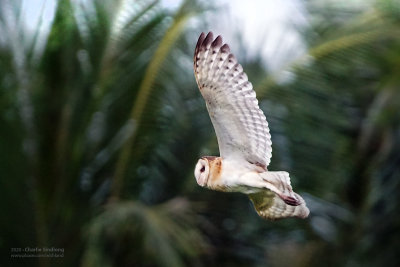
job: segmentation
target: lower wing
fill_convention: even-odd
[[[255,193],[248,195],[251,200],[252,201],[257,212],[262,218],[274,220],[284,218],[291,217],[306,218],[309,214],[309,210],[306,206],[304,201],[301,196],[293,192],[296,198],[296,199],[300,200],[302,204],[295,206],[288,204],[280,197],[275,193],[265,188],[265,190]]]
[[[259,174],[265,183],[265,187],[266,189],[253,194],[249,194],[250,199],[251,199],[258,214],[262,217],[268,219],[275,219],[293,217],[306,218],[309,214],[309,210],[307,207],[305,202],[301,196],[293,191],[290,182],[289,173],[282,171],[276,172],[264,172]]]

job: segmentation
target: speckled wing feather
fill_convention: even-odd
[[[273,220],[292,217],[305,218],[309,215],[309,210],[300,195],[294,193],[299,201],[303,202],[299,205],[295,206],[286,204],[281,198],[271,191],[265,190],[257,193],[249,194],[249,198],[251,199],[256,210],[260,217],[267,219]]]
[[[268,219],[278,219],[292,217],[306,218],[309,214],[309,210],[306,206],[305,202],[301,196],[293,191],[290,182],[289,174],[286,172],[280,171],[278,172],[265,172],[260,174],[270,181],[274,180],[275,182],[266,187],[271,190],[265,190],[248,195],[251,200],[252,201],[257,212],[262,217]],[[281,197],[276,193],[277,191],[281,192]]]
[[[212,31],[205,36],[203,32],[199,38],[196,46],[194,58],[194,70],[197,83],[204,99],[216,133],[221,157],[225,158],[238,157],[243,158],[249,162],[266,168],[270,162],[272,154],[270,135],[267,121],[265,116],[259,108],[255,93],[252,86],[243,70],[242,66],[238,63],[227,44],[222,45],[222,39],[219,35],[214,41]]]

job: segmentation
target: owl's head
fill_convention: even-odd
[[[217,157],[210,156],[206,156],[199,159],[196,165],[194,173],[195,175],[196,180],[199,185],[203,187],[206,186],[209,181],[210,177],[218,176],[220,172],[221,166],[221,158]]]

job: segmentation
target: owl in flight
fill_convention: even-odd
[[[310,214],[303,198],[292,190],[288,173],[283,171],[273,172],[267,170],[272,155],[271,140],[267,121],[265,116],[259,107],[255,92],[242,67],[231,53],[228,45],[223,43],[220,35],[213,41],[213,33],[209,32],[206,37],[204,33],[199,36],[194,55],[194,72],[197,83],[204,100],[217,136],[220,153],[220,157],[210,156],[205,156],[199,159],[196,165],[194,174],[197,182],[200,186],[215,190],[229,192],[241,192],[249,196],[257,212],[262,218],[275,219],[290,217],[306,218]]]

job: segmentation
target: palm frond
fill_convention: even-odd
[[[109,205],[103,213],[92,221],[89,227],[88,234],[88,245],[84,257],[83,266],[105,266],[126,265],[128,259],[130,264],[141,265],[154,261],[160,266],[185,266],[185,261],[192,257],[196,257],[205,251],[208,245],[197,228],[195,219],[196,215],[192,213],[192,208],[190,202],[181,198],[176,198],[160,205],[149,207],[143,205],[137,202],[121,202]],[[127,253],[131,254],[129,258],[119,257]],[[108,244],[114,244],[110,248]]]
[[[146,104],[158,72],[161,66],[172,46],[181,33],[186,22],[189,17],[190,13],[184,10],[186,7],[187,3],[183,2],[181,10],[177,14],[172,24],[165,34],[153,56],[147,68],[136,98],[132,108],[130,118],[136,123],[140,124],[143,111]],[[122,151],[118,160],[112,188],[112,198],[118,198],[121,190],[126,169],[129,160],[132,147],[135,135],[133,134]]]

